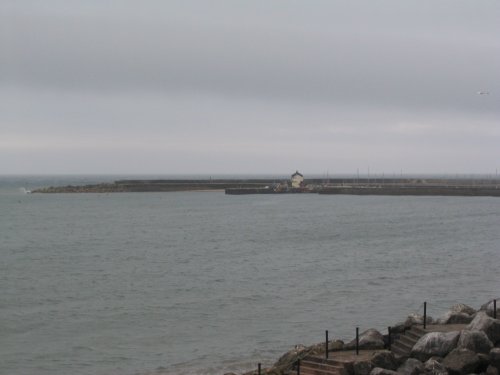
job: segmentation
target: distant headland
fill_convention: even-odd
[[[319,178],[305,179],[303,175],[297,171],[289,179],[277,178],[229,179],[191,179],[119,180],[109,183],[82,185],[54,186],[40,188],[32,190],[32,193],[110,193],[133,192],[164,192],[187,191],[223,191],[229,195],[262,194],[299,194],[308,193],[325,194],[374,195],[414,195],[437,196],[487,196],[500,197],[500,178],[486,179],[444,178]]]

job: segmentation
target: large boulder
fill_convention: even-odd
[[[382,334],[378,331],[374,329],[368,329],[360,334],[359,339],[359,349],[384,349],[384,338]],[[345,345],[345,349],[354,349],[356,345],[356,341],[355,339]]]
[[[436,320],[436,324],[468,324],[474,318],[471,316],[477,312],[471,307],[467,305],[463,304],[454,304],[443,316]]]
[[[481,366],[482,362],[477,354],[472,351],[465,349],[454,349],[444,358],[443,364],[447,370],[450,375],[465,375],[473,373],[477,373],[481,372]]]
[[[488,316],[493,317],[494,305],[494,300],[491,300],[481,306],[480,311],[485,312]],[[500,318],[500,306],[497,306],[497,314],[497,318]],[[497,298],[497,305],[499,304],[499,300]]]
[[[389,351],[380,351],[382,352],[377,352],[373,354],[371,361],[373,366],[381,368],[390,370],[394,370],[398,367],[398,363],[393,353]]]
[[[474,331],[475,330],[479,331],[483,331],[488,337],[491,342],[495,345],[500,339],[500,320],[489,317],[484,311],[479,311],[475,317],[467,327],[466,329]]]
[[[415,375],[422,374],[424,371],[424,367],[423,363],[416,359],[412,358],[408,358],[397,370],[398,375],[399,374],[406,375]]]
[[[494,348],[490,351],[489,356],[489,358],[490,364],[500,370],[500,348]]]
[[[473,318],[469,315],[465,313],[459,312],[449,311],[446,313],[441,317],[437,319],[436,323],[439,324],[467,324],[471,322]]]
[[[424,363],[424,369],[426,374],[429,375],[448,375],[448,373],[445,367],[442,363],[443,358],[437,357],[432,357]]]
[[[433,356],[444,357],[456,347],[460,335],[460,331],[446,332],[448,333],[438,332],[431,332],[421,337],[417,342],[412,349],[410,356],[422,361],[426,361]]]
[[[473,351],[477,353],[489,353],[493,346],[487,335],[482,331],[475,331],[463,330],[460,335],[457,345],[457,349],[467,349]]]
[[[450,309],[451,312],[460,313],[464,313],[468,315],[472,315],[476,313],[476,310],[473,308],[467,305],[459,303],[452,306]]]

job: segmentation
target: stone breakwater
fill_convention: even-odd
[[[453,305],[446,314],[436,320],[427,315],[424,327],[424,316],[412,313],[405,321],[392,326],[389,334],[383,334],[375,329],[370,329],[361,333],[358,338],[347,342],[336,339],[309,346],[297,345],[291,350],[280,357],[273,366],[261,370],[261,374],[286,375],[291,374],[314,375],[415,375],[419,374],[436,375],[462,375],[473,374],[500,375],[500,321],[497,317],[496,300],[492,300],[482,305],[478,310],[463,304]],[[254,370],[244,375],[256,375],[260,371]],[[230,372],[226,375],[236,375]]]
[[[186,191],[218,191],[233,188],[239,188],[243,187],[248,188],[262,188],[270,184],[274,183],[274,180],[262,179],[213,179],[203,180],[195,179],[177,180],[117,180],[112,183],[108,183],[85,185],[51,186],[32,190],[32,193],[111,193],[134,192],[163,192]]]
[[[55,186],[33,189],[32,193],[108,193],[131,192],[161,192],[184,191],[218,191],[222,190],[231,195],[256,194],[273,194],[306,193],[333,194],[368,195],[430,195],[453,196],[500,196],[500,179],[406,179],[402,178],[364,179],[341,178],[323,179],[309,179],[299,188],[291,188],[288,181],[278,178],[269,178],[267,179],[215,179],[155,180],[120,180],[110,183],[74,186]]]

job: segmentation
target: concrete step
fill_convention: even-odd
[[[406,343],[402,341],[397,341],[391,345],[391,349],[393,347],[398,347],[404,350],[409,353],[413,347],[413,345],[411,344]]]
[[[394,343],[391,347],[391,351],[394,352],[398,352],[399,356],[400,355],[410,356],[409,355],[411,351],[411,348],[400,342],[396,342],[398,343]]]
[[[341,370],[336,370],[330,371],[305,367],[306,368],[301,367],[300,370],[300,374],[303,375],[341,375]]]
[[[421,337],[428,332],[421,327],[413,325],[411,329],[405,332],[405,334],[399,335],[394,340],[391,346],[391,351],[395,354],[399,356],[407,356],[410,354],[411,350],[416,343]]]
[[[401,357],[407,357],[408,355],[408,353],[404,350],[402,349],[397,346],[391,346],[391,350],[394,355]]]
[[[344,367],[340,365],[335,365],[321,364],[319,363],[306,361],[302,360],[300,365],[302,370],[302,368],[308,368],[321,370],[330,371],[335,371],[340,370]]]
[[[428,333],[428,331],[423,329],[423,326],[421,326],[413,325],[410,330],[411,331],[415,333],[420,334],[420,336],[422,336]]]
[[[321,364],[326,364],[332,366],[343,366],[343,363],[338,361],[334,358],[330,358],[326,359],[325,357],[319,356],[307,355],[301,360],[304,361],[313,362]],[[330,353],[330,357],[331,357],[335,354]]]
[[[399,340],[398,341],[410,347],[413,347],[418,340],[412,337],[406,336],[401,336]]]
[[[405,336],[416,340],[417,342],[423,335],[421,333],[414,331],[410,330],[406,332]]]
[[[339,371],[331,372],[327,372],[320,370],[315,369],[303,368],[301,366],[300,373],[302,375],[341,375],[341,372]]]
[[[320,357],[312,356],[307,356],[301,360],[300,365],[300,375],[340,375],[341,371],[344,367],[342,363],[332,359],[328,359]]]

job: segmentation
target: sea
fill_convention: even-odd
[[[322,195],[308,194],[228,196],[220,192],[119,193],[109,194],[28,194],[37,187],[106,182],[130,176],[4,176],[0,178],[0,375],[110,375],[211,374],[238,373],[272,365],[281,355],[299,344],[308,345],[322,342],[328,329],[330,339],[352,340],[357,326],[362,331],[373,327],[386,334],[388,326],[404,321],[409,314],[422,312],[426,301],[428,314],[437,318],[455,303],[464,303],[476,308],[499,295],[498,266],[500,262],[500,197],[438,197]]]

